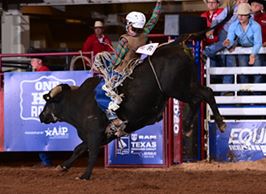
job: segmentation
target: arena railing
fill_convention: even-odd
[[[266,77],[266,66],[252,66],[248,65],[248,63],[246,67],[210,67],[210,61],[211,60],[207,59],[206,68],[206,85],[213,89],[216,94],[219,93],[215,97],[217,103],[220,111],[223,116],[240,116],[238,119],[245,118],[248,116],[266,116],[266,81],[264,77],[263,83],[239,83],[238,78],[239,75],[261,75]],[[211,77],[214,76],[223,76],[225,75],[229,75],[233,76],[233,83],[229,84],[219,83],[214,83]],[[232,52],[225,51],[218,53],[221,55],[227,55],[250,54],[251,52],[251,48],[244,48],[238,47]],[[207,120],[211,120],[212,113],[208,105],[207,108]],[[262,47],[259,53],[263,56],[266,52],[266,48]],[[261,62],[264,63],[264,60]]]
[[[220,113],[225,118],[225,122],[231,123],[227,125],[236,126],[231,124],[235,122],[237,127],[245,128],[246,124],[248,129],[251,124],[256,125],[257,123],[261,123],[265,122],[266,118],[266,71],[265,60],[262,59],[262,66],[251,66],[247,64],[246,67],[210,67],[210,60],[208,57],[206,64],[206,85],[213,89]],[[208,148],[207,151],[207,159],[210,160],[211,147],[211,143],[213,148],[214,149],[218,149],[218,139],[221,141],[222,138],[226,139],[226,134],[224,137],[220,137],[219,133],[213,132],[211,136],[210,126],[214,121],[212,112],[209,106],[207,104],[206,111],[205,127],[206,133],[206,144]],[[239,83],[239,75],[244,75],[248,76],[261,75],[263,76],[262,83]],[[234,55],[245,54],[249,55],[251,52],[251,48],[236,47],[233,52],[225,51],[218,53],[220,55]],[[233,76],[233,83],[226,83],[228,84],[214,82],[215,76],[223,76],[228,75]],[[260,50],[259,54],[261,54],[262,58],[266,57],[266,48],[262,47]],[[232,128],[226,128],[226,131],[229,131],[231,137]],[[227,145],[222,145],[225,146],[221,149],[226,149]],[[212,137],[212,143],[210,142]],[[220,142],[219,146],[222,146]]]
[[[83,52],[79,51],[81,52],[58,52],[40,53],[29,53],[13,54],[15,53],[0,54],[0,81],[0,88],[4,87],[3,86],[2,79],[3,81],[3,69],[2,71],[3,65],[3,58],[12,58],[13,61],[17,60],[21,60],[22,58],[26,58],[37,57],[35,58],[42,57],[48,57],[65,56],[73,56],[73,58],[71,59],[76,59],[71,61],[70,68],[70,70],[73,70],[73,65],[72,61],[76,62],[76,60],[77,59],[79,59],[83,60],[83,64],[86,63],[90,65],[91,65],[92,62],[94,57],[93,52]],[[90,58],[86,57],[86,55],[90,55]],[[74,58],[75,56],[76,58]],[[72,66],[72,69],[71,68]]]

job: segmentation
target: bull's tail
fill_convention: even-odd
[[[184,43],[189,40],[194,39],[201,39],[206,33],[219,27],[223,25],[228,21],[230,20],[230,19],[233,15],[235,3],[235,1],[228,1],[227,6],[224,8],[228,10],[227,15],[221,22],[212,27],[208,28],[205,30],[198,32],[186,34],[181,35],[178,39],[177,41],[180,42],[184,42]]]

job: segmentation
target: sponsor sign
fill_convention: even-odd
[[[115,140],[108,144],[108,148],[107,165],[161,165],[165,164],[165,159],[164,140],[163,121],[151,125],[143,128],[139,130],[134,132],[127,136],[121,137],[120,140]]]
[[[182,102],[178,101],[177,99],[173,99],[173,137],[173,162],[176,163],[182,163],[182,116],[183,106]]]
[[[226,131],[223,133],[219,132],[219,131],[214,123],[210,123],[209,132],[210,130],[210,156],[214,159],[220,161],[245,161],[256,160],[261,159],[266,157],[266,122],[228,122]]]
[[[42,124],[39,120],[39,115],[43,109],[45,102],[43,98],[43,94],[47,93],[54,87],[59,84],[63,83],[80,86],[87,78],[91,76],[89,72],[83,71],[71,71],[57,72],[19,72],[5,73],[4,78],[4,151],[65,151],[72,150],[80,141],[77,135],[75,128],[68,124],[63,122],[59,122],[54,124]]]
[[[181,112],[180,103],[177,99],[173,99],[173,129],[174,135],[179,135],[181,130],[180,129]]]

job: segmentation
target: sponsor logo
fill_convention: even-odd
[[[157,142],[131,142],[132,150],[133,151],[139,151],[152,150],[156,150],[157,144]]]
[[[24,134],[27,135],[42,135],[45,133],[42,131],[25,131]]]
[[[128,154],[130,153],[129,148],[129,136],[122,136],[124,137],[120,137],[117,141],[116,139],[116,146],[117,154],[124,155]]]
[[[43,108],[45,104],[45,100],[43,99],[43,95],[48,92],[53,88],[58,85],[62,83],[65,83],[71,85],[76,85],[76,82],[72,79],[60,79],[56,77],[52,76],[41,76],[40,78],[33,80],[23,80],[20,84],[20,118],[23,120],[34,120],[39,121],[39,115],[43,109]]]
[[[130,154],[134,155],[138,155],[144,158],[153,158],[157,156],[157,142],[156,142],[158,138],[157,135],[138,135],[137,133],[133,133],[129,136],[125,136],[116,141],[116,148],[117,154],[123,155]]]
[[[179,133],[180,129],[179,124],[180,126],[180,109],[178,100],[174,99],[173,100],[173,118],[174,116],[173,121],[173,130],[175,135],[177,135]]]
[[[131,134],[131,140],[133,141],[137,141],[138,137],[138,134]]]
[[[63,127],[60,126],[56,127],[48,128],[43,132],[45,132],[45,136],[50,138],[51,139],[65,139],[69,138],[69,129],[67,127]]]
[[[232,128],[231,131],[228,143],[229,145],[229,149],[233,151],[243,151],[247,150],[252,151],[262,151],[265,156],[266,154],[266,128],[256,128],[252,129],[248,128]]]
[[[131,149],[130,153],[134,155],[138,155],[144,158],[152,158],[156,157],[157,153],[157,144],[156,139],[157,141],[157,136],[155,135],[140,135],[135,134],[131,134],[131,141],[132,139],[131,143],[130,141]],[[136,136],[136,135],[137,135],[137,139]]]
[[[142,140],[156,140],[157,138],[157,136],[155,135],[139,135],[139,139]],[[133,140],[133,139],[132,138],[132,140]]]

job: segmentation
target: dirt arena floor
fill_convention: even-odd
[[[169,168],[151,168],[147,169],[139,168],[103,168],[103,160],[100,160],[95,169],[91,180],[87,181],[74,179],[85,170],[86,158],[82,158],[83,162],[79,161],[72,169],[65,173],[56,171],[55,166],[61,161],[54,160],[54,166],[50,167],[42,167],[37,159],[28,161],[20,161],[10,155],[1,160],[0,165],[0,194],[80,194],[110,194],[114,193],[129,194],[191,194],[266,194],[266,159],[253,162],[225,163],[211,163],[204,161],[193,163],[184,163],[180,165],[176,165]],[[17,161],[10,160],[11,157]]]

